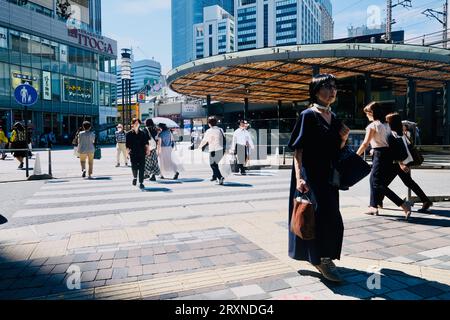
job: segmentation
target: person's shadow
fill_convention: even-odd
[[[398,270],[383,268],[378,270],[374,269],[371,273],[343,267],[337,267],[344,281],[339,284],[327,280],[318,272],[306,270],[299,270],[298,273],[303,276],[308,276],[316,278],[334,293],[343,297],[351,297],[365,300],[374,299],[397,300],[415,300],[438,299],[450,299],[450,286],[446,284],[435,281],[431,281],[408,274]]]
[[[0,215],[0,225],[6,224],[8,221],[3,215]]]

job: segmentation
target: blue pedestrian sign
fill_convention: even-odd
[[[38,98],[38,94],[35,88],[28,84],[22,84],[24,85],[19,85],[15,90],[14,94],[16,102],[24,106],[31,106],[35,104],[37,102]]]

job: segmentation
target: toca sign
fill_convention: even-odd
[[[105,41],[106,40],[102,37],[95,36],[83,30],[76,29],[68,29],[68,33],[70,37],[77,38],[78,40],[78,44],[85,47],[104,53],[114,55],[114,52],[112,44]]]

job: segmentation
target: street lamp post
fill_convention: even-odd
[[[131,70],[131,49],[122,49],[121,58],[122,56],[121,65],[122,92],[122,108],[123,124],[125,128],[129,127],[130,131],[131,129]]]

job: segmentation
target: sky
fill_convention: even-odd
[[[161,63],[163,75],[171,70],[171,0],[102,0],[103,31],[105,35],[118,41],[118,49],[133,47],[136,60],[153,58]],[[377,24],[380,20],[385,22],[386,12],[386,0],[331,0],[333,7],[333,14],[335,22],[335,38],[347,37],[347,28],[351,26],[357,27],[363,25]],[[393,9],[393,16],[397,23],[393,26],[393,30],[405,29],[405,39],[409,39],[441,30],[442,26],[438,21],[426,17],[420,13],[429,8],[442,12],[444,0],[411,0],[412,8],[405,8],[398,6]],[[394,4],[402,0],[393,0]]]

